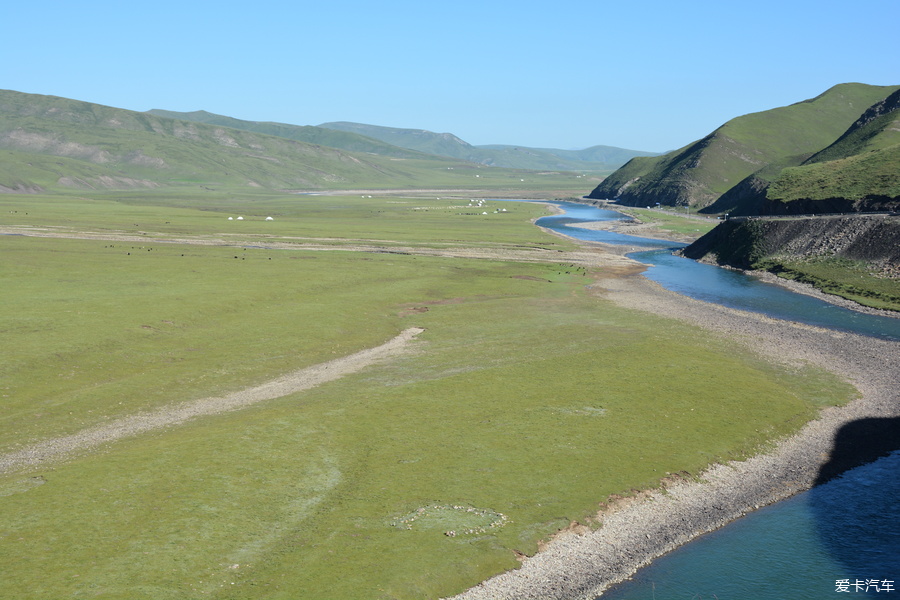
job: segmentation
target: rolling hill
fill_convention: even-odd
[[[821,213],[896,210],[900,203],[900,89],[871,107],[842,135],[835,142],[798,165],[776,163],[751,176],[753,186],[740,185],[725,195],[710,208],[731,212],[735,215]]]
[[[462,188],[500,187],[507,184],[522,188],[526,173],[505,169],[490,169],[459,160],[388,147],[380,142],[331,131],[262,123],[253,126],[208,114],[201,116],[212,123],[180,119],[61,98],[2,90],[0,100],[0,191],[25,192],[167,188],[171,187],[230,188],[241,190],[289,190],[450,186]],[[545,185],[578,185],[573,175],[543,177]],[[359,144],[360,151],[349,151],[306,140],[327,141]],[[531,185],[542,185],[531,178]]]
[[[615,198],[624,204],[633,206],[654,205],[689,206],[713,212],[724,212],[740,207],[750,212],[759,208],[760,195],[785,168],[802,165],[812,156],[830,146],[857,121],[862,113],[897,90],[898,86],[874,86],[854,83],[837,85],[815,98],[784,107],[747,115],[733,119],[705,137],[683,148],[659,157],[633,159],[590,192],[590,198]]]
[[[297,141],[355,152],[362,152],[392,157],[411,158],[428,158],[424,153],[396,146],[355,133],[313,126],[302,126],[271,122],[247,121],[203,111],[181,112],[153,109],[147,114],[168,118],[203,123],[280,137]]]

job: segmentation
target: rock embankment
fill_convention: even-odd
[[[896,276],[900,259],[900,218],[886,215],[781,219],[727,220],[683,250],[683,255],[695,259],[707,259],[715,256],[718,263],[744,269],[753,268],[755,261],[769,257],[809,259],[816,257],[837,257],[866,262],[883,276]]]

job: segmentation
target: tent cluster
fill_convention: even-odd
[[[469,207],[483,208],[486,200],[482,199],[473,199],[469,201]],[[503,208],[499,209],[495,209],[494,214],[503,212],[507,212],[507,209]],[[481,213],[483,216],[488,214],[486,211]]]
[[[244,216],[239,216],[235,218],[230,216],[229,215],[228,220],[244,220]],[[274,221],[273,217],[269,216],[265,218],[265,221]]]

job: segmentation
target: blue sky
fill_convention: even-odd
[[[180,111],[206,110],[243,119],[309,125],[340,120],[453,133],[473,144],[506,144],[574,149],[600,144],[652,151],[675,149],[699,138],[733,117],[809,99],[838,83],[900,84],[897,24],[900,20],[900,1],[758,0],[608,2],[604,0],[508,1],[478,0],[361,2],[354,0],[231,3],[198,1],[135,3],[82,1],[18,2],[6,9],[0,68],[0,88],[65,97],[140,111],[158,108]]]

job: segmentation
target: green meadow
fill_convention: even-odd
[[[446,597],[517,564],[516,554],[534,554],[540,542],[575,521],[599,527],[591,518],[608,496],[653,487],[671,473],[694,475],[711,462],[742,458],[797,430],[823,407],[849,401],[854,390],[834,377],[811,367],[781,367],[688,325],[616,306],[586,289],[595,274],[565,263],[449,258],[392,252],[391,247],[542,248],[562,257],[575,246],[530,224],[547,209],[538,204],[488,202],[487,216],[468,208],[468,200],[409,197],[169,195],[145,192],[104,196],[0,196],[0,227],[145,236],[153,243],[0,235],[0,320],[4,349],[0,363],[0,453],[140,412],[246,388],[296,370],[383,343],[408,327],[424,327],[408,353],[311,390],[117,441],[59,462],[0,474],[0,597],[22,599],[413,599]],[[370,240],[385,251],[350,251],[359,240]],[[175,242],[187,239],[236,241],[204,245]],[[332,249],[304,250],[301,242],[313,240]],[[297,247],[267,248],[266,241],[286,242]]]
[[[900,287],[896,280],[873,275],[871,267],[867,262],[828,256],[823,256],[805,260],[792,260],[783,258],[762,260],[759,266],[776,274],[781,277],[809,284],[827,293],[845,298],[862,305],[884,310],[900,311]]]

